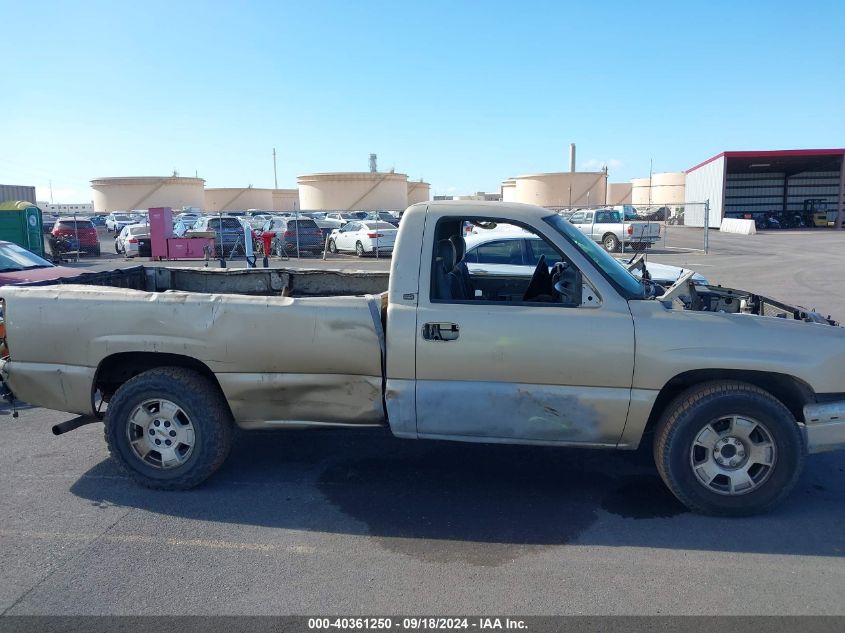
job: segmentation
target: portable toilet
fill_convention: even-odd
[[[44,246],[41,209],[27,201],[9,201],[0,203],[0,239],[15,243],[41,256],[44,256]]]

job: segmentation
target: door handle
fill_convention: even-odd
[[[424,323],[422,330],[422,336],[425,340],[440,341],[452,341],[458,339],[460,327],[455,323],[447,323],[439,322],[437,323]]]

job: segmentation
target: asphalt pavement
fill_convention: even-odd
[[[335,430],[240,433],[227,463],[211,480],[193,491],[174,493],[148,491],[127,480],[108,457],[98,423],[55,438],[49,426],[73,416],[39,409],[23,409],[15,420],[8,408],[0,410],[0,611],[5,614],[642,614],[845,614],[845,453],[812,455],[794,493],[768,515],[742,519],[718,519],[689,514],[663,487],[647,454],[400,440],[381,430]],[[816,307],[845,321],[845,289],[841,275],[844,233],[783,231],[748,237],[713,234],[709,255],[667,249],[648,255],[655,260],[694,268],[713,281]],[[352,258],[325,263],[305,259],[305,267],[384,268],[388,262]],[[81,267],[126,265],[119,258]],[[692,245],[701,238],[688,228]]]

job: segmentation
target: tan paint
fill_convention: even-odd
[[[299,200],[299,194],[297,189],[274,189],[272,192],[272,211],[294,211],[300,209]]]
[[[245,187],[238,188],[206,188],[205,193],[205,210],[209,212],[246,210],[248,209],[273,210],[273,189]]]
[[[686,176],[685,172],[662,172],[652,174],[651,178],[636,178],[631,180],[631,204],[638,206],[646,206],[651,205],[676,207],[684,205]]]
[[[770,317],[670,309],[657,301],[624,300],[583,254],[542,220],[550,211],[531,205],[473,202],[438,202],[412,205],[403,218],[393,258],[387,308],[386,400],[393,431],[402,437],[426,436],[465,440],[636,447],[659,390],[674,376],[695,369],[732,369],[782,373],[802,380],[818,393],[842,392],[845,369],[845,329]],[[241,425],[253,428],[303,423],[380,424],[381,364],[379,340],[366,297],[289,297],[177,292],[157,293],[117,288],[70,286],[4,287],[8,338],[13,360],[0,367],[16,395],[32,404],[89,414],[94,369],[110,354],[127,351],[169,352],[199,359],[215,373]],[[457,216],[521,222],[547,238],[580,269],[601,300],[599,308],[579,308],[436,303],[429,298],[431,256],[437,219]],[[460,323],[461,337],[449,343],[423,340],[421,325],[428,321]],[[261,282],[277,289],[280,279]]]
[[[11,289],[5,292],[7,332],[14,342],[13,361],[6,366],[10,385],[20,400],[80,414],[90,413],[95,370],[106,357],[122,352],[165,352],[199,359],[215,373],[239,423],[254,427],[256,419],[279,420],[327,421],[327,409],[335,423],[382,423],[380,360],[376,332],[364,297],[292,298],[174,292],[156,293],[116,288],[66,285]],[[320,383],[342,406],[334,407],[310,395]],[[279,394],[287,390],[299,398],[298,402],[283,401]],[[79,317],[69,329],[67,315],[70,310]],[[44,333],[55,332],[56,340],[50,343]]]
[[[607,188],[607,197],[606,204],[611,206],[615,205],[630,204],[632,203],[632,183],[608,183]]]
[[[412,205],[421,202],[427,202],[430,198],[430,184],[422,181],[409,181],[408,184],[407,205]]]
[[[170,207],[176,209],[184,207],[204,208],[205,202],[204,180],[200,178],[172,177],[110,177],[91,180],[92,196],[95,211],[101,213],[158,207]]]
[[[503,200],[546,207],[591,206],[606,204],[607,175],[603,172],[557,172],[518,176],[504,181],[502,187]]]
[[[403,209],[408,206],[408,187],[406,174],[387,172],[341,172],[302,175],[297,178],[301,208],[305,211],[320,210],[382,210]]]

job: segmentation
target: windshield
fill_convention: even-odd
[[[595,242],[561,216],[556,214],[543,219],[571,242],[619,289],[630,298],[641,298],[644,294],[642,284],[621,264]]]
[[[45,267],[52,267],[52,264],[31,252],[15,244],[5,244],[0,246],[0,269],[6,272],[11,271]]]
[[[114,216],[114,220],[123,222],[132,220],[132,217],[128,215],[119,214],[115,214]]]

